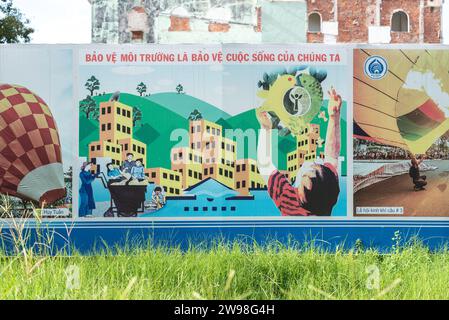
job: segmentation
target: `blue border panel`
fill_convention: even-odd
[[[449,221],[424,221],[420,220],[404,221],[367,220],[363,221],[331,221],[327,220],[287,221],[274,220],[256,221],[231,221],[227,220],[201,221],[132,221],[128,220],[114,221],[45,222],[38,225],[33,222],[27,223],[27,229],[30,233],[30,244],[34,241],[39,233],[47,236],[50,232],[54,239],[53,252],[64,249],[69,253],[73,249],[85,254],[92,253],[105,248],[146,245],[178,247],[185,250],[192,246],[209,246],[220,240],[227,242],[240,241],[250,244],[256,243],[262,246],[275,240],[285,244],[294,243],[312,243],[324,249],[333,250],[337,248],[353,248],[356,242],[361,242],[365,248],[375,248],[382,251],[388,251],[395,243],[395,232],[399,231],[403,242],[409,241],[412,237],[417,237],[431,249],[438,249],[447,244],[449,240]],[[8,226],[4,224],[1,230],[4,247],[11,248],[12,244],[8,235],[10,231]]]

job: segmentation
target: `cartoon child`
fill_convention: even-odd
[[[283,216],[330,216],[333,208],[337,201],[340,192],[338,176],[338,160],[340,152],[340,116],[342,100],[333,87],[329,93],[328,115],[329,115],[325,149],[325,157],[324,161],[305,162],[297,174],[294,186],[282,173],[281,174],[273,164],[271,144],[272,123],[266,112],[259,112],[258,117],[262,127],[259,134],[258,149],[258,165],[260,173],[267,183],[269,194],[281,212]]]
[[[155,204],[157,209],[161,209],[166,203],[166,199],[161,187],[160,186],[156,186],[153,191],[152,196],[152,200],[154,204]]]
[[[144,173],[143,159],[137,159],[135,162],[135,166],[131,168],[131,178],[132,180],[136,180],[140,183],[148,181]]]
[[[106,165],[107,169],[107,173],[108,181],[112,184],[116,184],[122,182],[127,179],[123,176],[123,174],[119,168],[115,166],[114,165],[113,163],[109,163]]]
[[[84,162],[81,167],[81,171],[79,175],[81,183],[81,186],[79,190],[80,197],[79,206],[79,216],[84,217],[92,214],[92,210],[96,208],[95,203],[93,192],[92,183],[98,176],[98,174],[91,174],[92,162]]]

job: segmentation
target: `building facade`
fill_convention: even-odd
[[[233,43],[268,43],[272,42],[301,43],[440,43],[442,39],[441,29],[442,25],[442,5],[444,0],[238,0],[195,0],[187,2],[178,0],[89,0],[92,6],[92,42],[97,43]]]
[[[440,43],[442,39],[441,29],[442,21],[442,8],[443,0],[314,0],[307,0],[307,11],[308,19],[307,38],[308,42],[318,43],[322,42],[329,43],[335,42],[344,43]]]

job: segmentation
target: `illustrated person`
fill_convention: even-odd
[[[81,184],[79,191],[80,196],[79,205],[79,216],[84,217],[92,214],[92,210],[96,208],[95,203],[93,192],[92,183],[97,177],[99,175],[91,173],[92,163],[90,162],[84,162],[81,167],[81,171],[79,175]]]
[[[123,174],[119,168],[115,166],[114,165],[113,163],[109,163],[106,165],[107,169],[107,173],[108,181],[112,184],[116,184],[125,181],[126,179],[123,175]]]
[[[166,203],[166,199],[161,187],[160,186],[156,186],[153,191],[152,194],[152,200],[154,204],[155,204],[157,209],[161,209],[165,204]]]
[[[425,186],[428,184],[426,180],[428,179],[425,175],[421,176],[420,173],[419,165],[424,161],[424,158],[417,157],[419,158],[417,159],[413,154],[411,157],[411,166],[409,170],[409,175],[412,179],[412,181],[414,185],[414,190],[417,191],[425,190]]]
[[[134,165],[131,169],[131,180],[136,180],[140,183],[148,181],[144,173],[143,159],[137,159],[135,162],[135,167]]]
[[[125,173],[131,175],[131,172],[132,168],[136,165],[134,160],[133,159],[134,155],[131,153],[127,153],[126,157],[128,158],[124,161],[122,168],[123,173]]]
[[[313,162],[305,162],[300,169],[295,180],[295,185],[291,184],[287,177],[283,174],[274,166],[272,156],[272,124],[270,119],[266,112],[258,113],[258,118],[261,125],[258,144],[258,166],[261,174],[267,184],[269,195],[273,200],[283,216],[330,216],[333,208],[337,202],[340,190],[339,186],[338,171],[338,160],[340,153],[341,138],[340,123],[340,118],[342,99],[337,93],[333,87],[329,93],[328,112],[329,116],[326,139],[324,160],[316,160]]]

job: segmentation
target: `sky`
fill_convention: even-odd
[[[32,43],[89,43],[91,39],[91,34],[90,30],[91,22],[91,12],[88,0],[15,0],[16,5],[32,22],[32,27],[36,30],[32,37]],[[444,6],[443,31],[444,43],[449,44],[449,1],[446,0]]]
[[[32,35],[32,43],[91,43],[91,7],[88,0],[14,0],[14,3],[31,22],[31,26],[36,30]]]

